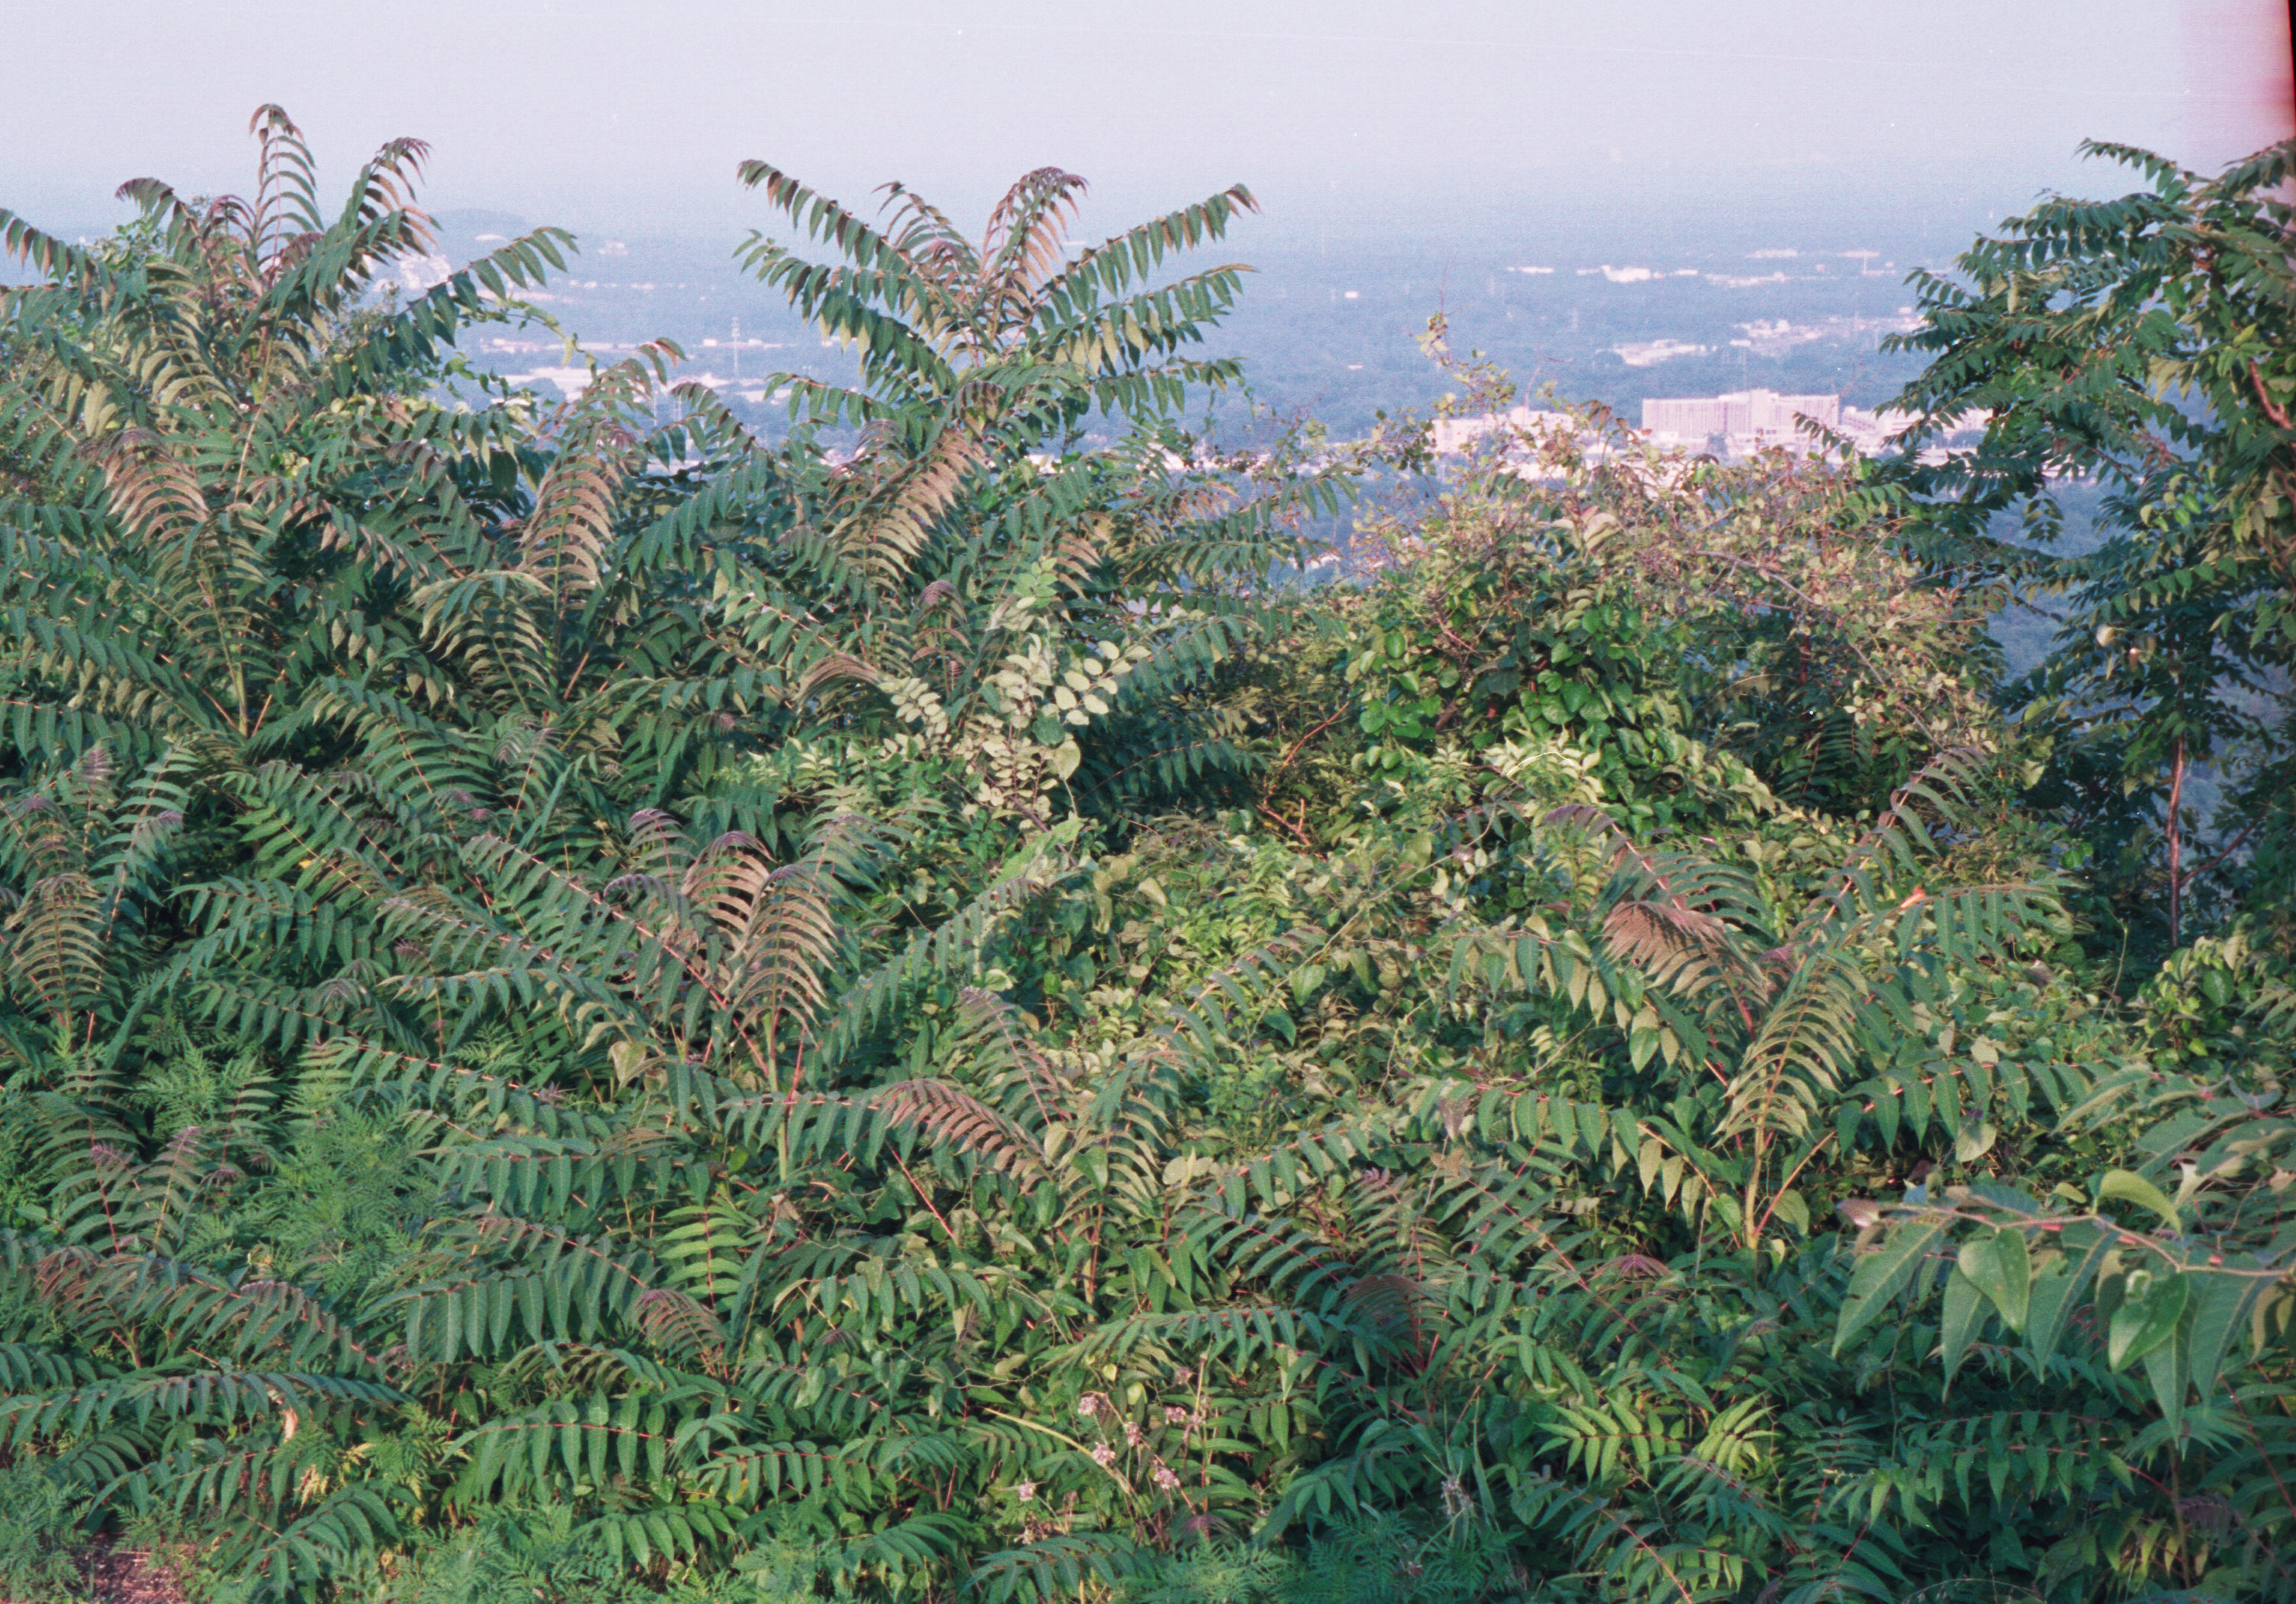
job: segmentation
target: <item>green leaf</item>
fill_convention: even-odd
[[[2149,1383],[2171,1433],[2179,1432],[2189,1370],[2189,1354],[2185,1342],[2180,1338],[2178,1323],[2172,1322],[2169,1329],[2169,1340],[2158,1341],[2141,1359]]]
[[[2069,1229],[2065,1236],[2067,1256],[2032,1280],[2029,1298],[2029,1319],[2025,1334],[2028,1355],[2037,1379],[2046,1379],[2047,1363],[2069,1325],[2071,1313],[2112,1248],[2113,1235],[2083,1225],[2080,1240]]]
[[[2188,1297],[2188,1280],[2180,1273],[2161,1277],[2144,1270],[2131,1272],[2125,1279],[2122,1300],[2112,1314],[2108,1325],[2108,1363],[2112,1371],[2120,1371],[2173,1336]]]
[[[625,1086],[636,1080],[642,1073],[648,1055],[647,1050],[641,1043],[623,1041],[613,1043],[609,1050],[609,1056],[617,1086]]]
[[[2118,1199],[2136,1203],[2153,1212],[2169,1224],[2172,1230],[2182,1230],[2181,1223],[2175,1205],[2155,1184],[2133,1172],[2116,1169],[2107,1172],[2099,1183],[2097,1194],[2100,1201]]]
[[[2192,1383],[2204,1401],[2214,1394],[2226,1354],[2235,1334],[2249,1322],[2258,1303],[2276,1284],[2267,1277],[2197,1270],[2188,1273],[2193,1286],[2188,1365]]]
[[[1990,1301],[2010,1330],[2021,1333],[2027,1322],[2031,1276],[2029,1247],[2021,1230],[2005,1228],[1964,1245],[1958,1256],[1958,1270]]]
[[[1948,1274],[1944,1295],[1944,1308],[1940,1333],[1940,1346],[1948,1391],[1982,1319],[1986,1301],[1976,1284],[1957,1267]]]
[[[1882,1245],[1858,1259],[1838,1322],[1833,1352],[1837,1355],[1854,1336],[1878,1319],[1884,1307],[1907,1286],[1924,1258],[1945,1233],[1948,1225],[1942,1220],[1919,1219],[1898,1225],[1890,1232]]]
[[[1810,1224],[1808,1207],[1805,1199],[1797,1191],[1788,1190],[1779,1193],[1772,1206],[1775,1217],[1793,1226],[1796,1231],[1806,1237],[1809,1233]]]

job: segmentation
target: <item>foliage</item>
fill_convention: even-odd
[[[1996,721],[1979,689],[1996,667],[1982,629],[1988,597],[1923,585],[1921,569],[1900,552],[1901,532],[1857,475],[1779,452],[1742,465],[1661,457],[1599,408],[1505,414],[1515,390],[1476,356],[1453,357],[1439,316],[1422,342],[1459,388],[1439,410],[1450,417],[1522,418],[1473,435],[1429,492],[1408,492],[1357,522],[1357,548],[1380,577],[1341,609],[1361,647],[1347,671],[1364,689],[1371,772],[1407,787],[1424,778],[1426,759],[1449,743],[1479,752],[1497,741],[1564,742],[1595,758],[1594,773],[1635,830],[1669,832],[1745,823],[1767,798],[1845,814],[1876,806],[1925,758],[1955,748],[1996,744]],[[1427,464],[1430,435],[1407,432],[1382,459],[1399,469]]]
[[[1411,419],[1359,446],[1226,454],[1176,424],[1238,269],[1152,280],[1250,202],[1237,189],[1071,256],[1075,178],[1025,176],[973,241],[898,185],[877,227],[759,163],[742,176],[832,266],[759,235],[750,263],[862,359],[857,389],[792,384],[798,427],[768,448],[649,352],[553,409],[457,367],[455,331],[503,315],[571,242],[537,234],[403,307],[366,298],[374,270],[429,238],[406,192],[420,150],[391,146],[329,220],[291,122],[266,108],[257,200],[189,205],[144,184],[145,222],[100,250],[4,222],[44,282],[8,294],[7,447],[8,721],[0,784],[0,1473],[11,1489],[0,1564],[48,1566],[86,1534],[162,1532],[214,1599],[1231,1600],[2292,1596],[2291,1419],[2287,972],[2271,910],[2195,941],[2125,1006],[2078,942],[2066,838],[2018,806],[2030,749],[1988,707],[1984,590],[1911,556],[1938,525],[1882,468],[1779,458],[1738,466],[1653,457],[1591,413],[1447,454]],[[1282,583],[1303,527],[1365,486],[1357,575],[1317,591]],[[1432,339],[1470,415],[1513,395]]]
[[[2044,793],[2105,852],[2135,836],[2140,848],[2114,893],[2116,912],[2157,953],[2181,945],[2187,905],[2211,876],[2229,888],[2253,879],[2257,898],[2286,901],[2287,737],[2279,696],[2296,651],[2296,376],[2290,355],[2296,293],[2286,247],[2292,217],[2284,192],[2296,146],[2272,146],[2211,179],[2130,147],[2093,143],[2084,149],[2137,170],[2151,188],[2103,202],[2052,196],[1957,258],[1955,275],[1915,274],[1923,326],[1892,341],[1932,359],[1898,404],[1922,417],[1893,477],[1923,502],[1934,550],[1967,569],[2010,577],[2030,593],[2067,595],[2052,656],[2021,691],[2025,722],[2056,745]],[[2073,477],[2104,487],[2103,543],[2081,555],[2050,555],[2063,520],[2054,486]],[[2236,782],[2209,839],[2185,791],[2194,765],[2215,762]],[[1979,449],[1932,462],[1920,451],[1937,428],[1974,415],[1985,422]],[[2019,515],[2019,539],[1997,539],[1998,518]]]
[[[81,1580],[66,1537],[71,1499],[37,1459],[27,1458],[0,1471],[0,1585],[12,1597],[72,1598],[79,1595]]]

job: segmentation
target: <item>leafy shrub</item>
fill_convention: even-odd
[[[421,151],[389,148],[330,222],[292,124],[266,109],[258,198],[193,209],[157,186],[128,241],[84,250],[4,220],[45,282],[11,292],[1,586],[9,713],[0,759],[0,1437],[12,1563],[55,1567],[70,1532],[162,1534],[217,1599],[529,1600],[1785,1600],[1929,1595],[2292,1597],[2284,980],[2268,925],[2232,928],[2171,960],[2132,1011],[2079,945],[2064,834],[2017,806],[2039,757],[1989,706],[1979,595],[1939,585],[1901,490],[1853,463],[1693,464],[1544,434],[1441,460],[1416,425],[1327,461],[1219,459],[1171,426],[1185,387],[1231,376],[1186,353],[1234,293],[1235,269],[1151,281],[1250,202],[1234,190],[1070,258],[1070,176],[1024,177],[974,241],[904,191],[880,228],[760,164],[744,176],[831,266],[760,236],[752,263],[831,332],[865,346],[857,390],[792,382],[800,426],[769,450],[650,352],[554,411],[473,386],[447,348],[554,263],[557,235],[534,235],[397,309],[360,299],[374,270],[428,239],[405,193]],[[1359,522],[1377,571],[1314,593],[1270,585],[1299,534],[1374,468],[1406,488]],[[1464,409],[1510,397],[1469,362]]]
[[[78,1532],[72,1511],[75,1501],[40,1459],[25,1456],[0,1469],[0,1592],[12,1598],[63,1599],[82,1596],[81,1578],[74,1559]]]

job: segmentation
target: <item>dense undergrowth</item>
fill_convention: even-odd
[[[1242,279],[1167,265],[1251,202],[1237,189],[1072,255],[1075,179],[1030,174],[972,239],[905,192],[872,225],[758,163],[742,175],[821,266],[767,235],[747,250],[759,277],[863,355],[857,392],[790,381],[799,430],[768,448],[652,350],[553,407],[463,368],[453,343],[562,264],[565,236],[533,234],[404,303],[367,293],[394,258],[427,248],[412,143],[386,149],[330,215],[287,119],[266,109],[256,195],[204,202],[141,184],[142,224],[89,248],[0,218],[40,283],[5,293],[0,421],[0,1590],[68,1595],[73,1546],[100,1533],[167,1551],[201,1598],[418,1600],[1893,1599],[2296,1598],[2291,944],[2279,729],[2211,703],[2221,672],[2284,687],[2292,538],[2284,151],[2209,183],[2156,166],[2153,198],[2025,218],[1931,285],[1930,415],[1995,408],[1975,460],[1660,459],[1603,418],[1438,462],[1421,422],[1342,447],[1300,432],[1238,453],[1184,432],[1188,397],[1234,374],[1196,351]],[[2068,567],[1989,536],[2071,461],[2120,478],[2122,536]],[[2032,585],[2077,590],[2071,646],[2007,692],[1983,619]],[[1350,577],[1303,585],[1304,526],[1351,508]],[[2248,781],[2213,822],[2179,812],[2178,777],[2204,758]],[[1432,328],[1464,412],[1512,397]],[[2150,385],[2206,395],[2147,456]],[[2055,359],[2085,338],[2112,356],[2085,380]]]

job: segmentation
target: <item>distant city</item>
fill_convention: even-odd
[[[1558,230],[1546,220],[1525,220],[1514,243],[1496,236],[1428,247],[1272,237],[1203,253],[1245,259],[1258,268],[1207,352],[1242,359],[1244,388],[1201,397],[1187,421],[1226,438],[1247,438],[1312,417],[1337,438],[1362,438],[1387,416],[1434,413],[1460,381],[1427,358],[1417,338],[1439,312],[1451,355],[1509,374],[1534,409],[1600,403],[1686,447],[1728,452],[1792,441],[1800,412],[1863,444],[1888,432],[1878,416],[1922,365],[1918,356],[1883,348],[1886,339],[1920,326],[1903,270],[1914,261],[1939,262],[1961,239],[1920,240],[1877,217],[1824,248],[1740,236],[1628,240]],[[676,377],[712,389],[747,424],[773,437],[788,427],[783,377],[844,383],[857,375],[854,353],[831,345],[739,266],[722,242],[638,238],[587,240],[581,257],[501,325],[472,331],[464,349],[472,362],[552,396],[577,393],[593,372],[658,337],[675,340],[687,357]],[[498,214],[458,214],[443,220],[438,256],[400,265],[401,293],[420,293],[461,262],[517,237],[524,222]],[[1742,397],[1742,416],[1726,413],[1727,396]]]

